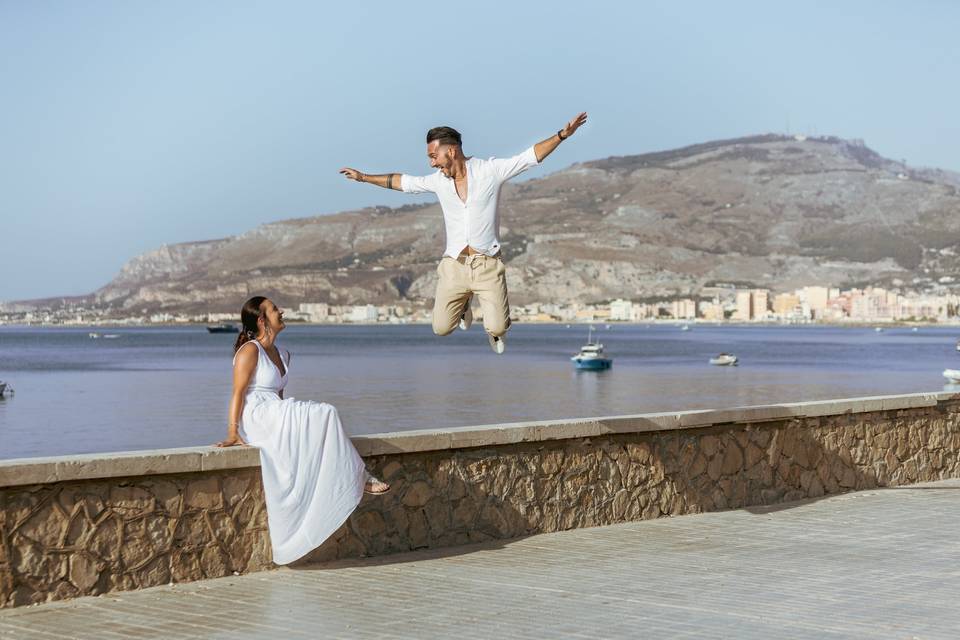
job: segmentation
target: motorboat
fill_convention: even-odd
[[[605,370],[611,368],[612,364],[612,359],[604,354],[604,349],[603,344],[599,342],[595,343],[592,340],[593,327],[591,325],[588,335],[588,342],[583,346],[578,354],[570,358],[577,370]]]
[[[875,327],[874,330],[877,333],[881,333],[885,330],[881,327]]]
[[[960,340],[958,340],[956,344],[956,351],[960,352]]]
[[[8,386],[6,382],[0,381],[0,396],[1,398],[4,394]]]
[[[206,326],[207,331],[212,334],[217,333],[231,333],[235,334],[239,332],[235,324],[227,323],[221,323],[223,324],[209,325]]]
[[[92,339],[98,339],[102,337],[101,333],[95,332],[88,332],[88,337]]]
[[[945,369],[942,375],[946,378],[952,383],[960,383],[960,370],[954,369]]]
[[[680,330],[683,331],[690,331],[690,326],[687,324],[685,324],[681,326]]]
[[[738,365],[738,358],[736,355],[727,353],[721,353],[716,356],[709,359],[709,364],[717,366],[734,366]]]
[[[104,339],[116,339],[120,337],[120,334],[103,334],[102,337]]]

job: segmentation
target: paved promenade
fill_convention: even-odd
[[[130,638],[586,638],[960,638],[960,480],[895,489],[875,490],[780,506],[665,519],[537,536],[501,544],[479,545],[301,569],[289,569],[9,610],[0,610],[0,639]]]

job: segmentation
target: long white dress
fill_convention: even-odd
[[[365,466],[341,424],[337,411],[332,405],[310,401],[297,401],[292,398],[281,399],[279,394],[286,384],[289,373],[290,353],[277,346],[285,369],[282,374],[257,341],[253,340],[254,347],[243,345],[241,349],[258,349],[258,361],[255,373],[247,389],[239,430],[244,440],[259,448],[263,483],[274,563],[287,565],[317,547],[342,525],[360,502],[367,477]]]

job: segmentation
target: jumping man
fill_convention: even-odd
[[[438,269],[438,278],[433,315],[433,330],[438,335],[448,335],[458,326],[465,330],[472,324],[471,297],[476,294],[483,312],[483,323],[494,353],[503,354],[505,347],[505,334],[511,325],[504,266],[500,254],[498,199],[503,183],[541,162],[587,121],[587,113],[580,113],[555,134],[514,157],[483,160],[463,155],[461,133],[447,126],[430,129],[426,135],[428,163],[438,171],[426,176],[413,176],[397,173],[368,175],[351,168],[344,168],[339,171],[349,179],[409,193],[434,192],[439,199],[443,213],[446,236],[446,248]]]

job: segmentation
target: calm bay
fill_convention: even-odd
[[[490,351],[480,326],[439,339],[428,326],[293,325],[281,334],[280,343],[294,353],[286,396],[334,403],[350,433],[357,434],[540,420],[736,406],[952,389],[940,375],[944,368],[960,368],[956,327],[889,327],[880,332],[864,327],[692,325],[688,332],[675,325],[598,325],[596,334],[615,361],[611,371],[575,372],[569,359],[587,339],[586,325],[516,325],[508,335],[507,353],[499,357]],[[0,326],[0,380],[8,381],[16,393],[0,400],[0,459],[211,444],[224,435],[230,389],[233,334],[209,334],[203,326],[101,329]],[[706,360],[721,351],[735,353],[741,360],[739,367],[713,367]],[[118,334],[116,339],[90,339],[89,331]]]

